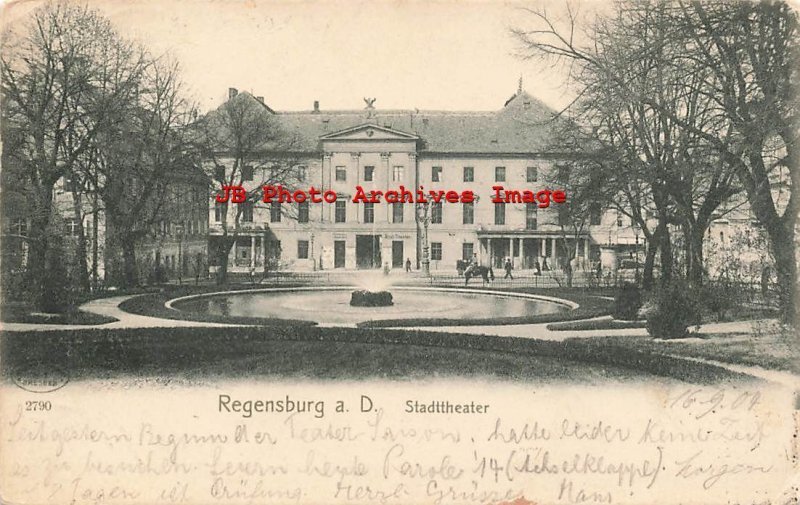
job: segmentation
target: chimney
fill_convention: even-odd
[[[319,101],[317,100],[316,99],[313,103],[313,111],[314,113],[318,113],[320,112]]]
[[[239,91],[235,88],[230,87],[228,91],[228,95],[229,99],[232,99],[237,96],[238,92]]]
[[[262,96],[255,96],[256,100],[262,104],[264,104],[264,97]]]

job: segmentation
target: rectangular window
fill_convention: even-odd
[[[270,208],[270,222],[276,223],[281,221],[281,204],[277,202],[272,202]]]
[[[402,223],[404,219],[404,203],[393,203],[392,212],[392,223]]]
[[[215,202],[215,222],[222,222],[223,218],[223,216],[225,213],[227,204],[225,203]]]
[[[305,202],[298,203],[298,223],[309,223],[309,205],[308,201],[303,201]]]
[[[442,260],[442,242],[432,242],[430,251],[431,255],[431,260]]]
[[[374,223],[374,203],[364,203],[363,213],[364,223]]]
[[[533,203],[526,203],[526,229],[531,230],[537,230],[537,216],[538,210],[537,204]]]
[[[441,182],[442,167],[440,166],[434,166],[433,168],[432,166],[431,177],[431,181],[434,182]]]
[[[337,200],[335,203],[335,223],[342,223],[346,222],[346,201],[342,200]]]
[[[298,248],[297,255],[298,259],[308,259],[309,255],[309,240],[298,240],[297,244]]]
[[[297,167],[297,175],[298,181],[305,181],[307,176],[307,166],[303,165],[301,165]]]
[[[347,177],[346,178],[347,171],[345,166],[336,166],[335,171],[335,180],[338,181],[346,181]]]
[[[79,221],[75,218],[66,218],[66,225],[67,233],[71,236],[78,236],[79,226]]]
[[[590,208],[590,225],[601,225],[601,206],[598,204],[592,204]]]
[[[505,225],[505,217],[506,213],[505,210],[506,203],[495,203],[494,214],[494,225]]]
[[[501,166],[495,168],[495,181],[498,182],[505,182],[506,180],[506,168]]]
[[[28,227],[25,219],[19,218],[14,220],[11,226],[11,233],[16,235],[23,236],[27,236]]]
[[[466,166],[464,167],[463,168],[463,182],[474,182],[474,167]]]
[[[617,216],[617,227],[623,227],[624,223],[623,222],[623,215],[622,213],[618,213]]]
[[[247,223],[253,222],[253,202],[242,202],[242,213],[241,218],[242,222],[249,222]]]
[[[245,165],[242,169],[242,181],[252,181],[254,177],[254,171],[252,166],[250,165]]]
[[[538,167],[534,166],[530,166],[528,167],[527,168],[526,177],[526,181],[529,182],[536,182],[538,179]]]
[[[63,181],[63,188],[65,192],[72,192],[78,189],[75,176],[64,176]]]
[[[364,169],[364,181],[367,182],[372,182],[374,177],[374,166],[365,166]]]
[[[462,203],[462,224],[474,224],[474,203],[470,202],[471,203]]]
[[[395,182],[399,182],[403,180],[403,176],[404,168],[403,166],[393,166],[392,179]]]
[[[558,224],[561,226],[567,226],[571,224],[571,216],[567,208],[560,206],[558,209]]]
[[[280,240],[268,240],[266,246],[267,244],[267,257],[271,259],[279,259],[281,256],[282,249]]]
[[[225,181],[225,167],[221,165],[217,165],[215,168],[214,172],[214,176],[215,180],[220,181]]]
[[[441,202],[435,202],[431,204],[431,224],[441,224],[443,221],[443,206]]]
[[[469,261],[473,258],[474,252],[474,243],[462,243],[462,260]]]

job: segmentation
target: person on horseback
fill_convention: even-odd
[[[468,285],[470,278],[479,276],[482,278],[484,286],[489,282],[494,280],[494,276],[493,271],[491,267],[479,266],[472,265],[464,272],[465,282],[465,286]]]

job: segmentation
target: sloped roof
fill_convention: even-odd
[[[296,147],[301,150],[318,151],[320,137],[366,124],[373,124],[419,136],[421,140],[419,152],[488,154],[493,153],[509,153],[518,154],[547,152],[557,128],[555,112],[540,101],[522,90],[512,96],[500,110],[483,112],[464,111],[384,110],[376,109],[301,111],[277,111],[275,116],[286,132],[297,136],[299,142]],[[250,96],[246,93],[240,93],[237,97]]]

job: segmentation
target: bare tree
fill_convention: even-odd
[[[796,230],[800,199],[800,158],[797,73],[800,66],[800,47],[798,35],[798,15],[785,3],[735,3],[709,0],[705,2],[682,2],[670,21],[672,42],[685,49],[685,57],[672,63],[679,66],[687,60],[704,69],[704,80],[696,85],[712,99],[730,125],[729,129],[709,130],[681,121],[673,112],[659,108],[660,112],[704,140],[715,149],[723,162],[733,167],[739,182],[744,189],[754,215],[767,232],[776,264],[782,320],[797,323],[797,287]]]
[[[195,123],[196,140],[208,177],[212,184],[211,191],[212,197],[222,191],[223,186],[242,186],[246,183],[257,187],[259,191],[249,191],[245,204],[234,204],[233,210],[228,203],[218,206],[222,231],[210,253],[215,255],[218,267],[217,282],[224,285],[228,279],[229,254],[243,230],[243,215],[259,207],[262,200],[261,186],[281,184],[292,189],[304,176],[298,166],[297,137],[283,130],[276,115],[260,101],[248,93],[239,93]],[[291,214],[293,207],[289,205],[281,205],[281,213]],[[229,220],[230,213],[233,219]]]
[[[153,233],[156,223],[164,219],[164,209],[172,207],[183,198],[181,181],[186,177],[190,177],[198,158],[193,154],[189,128],[194,109],[186,99],[177,64],[166,57],[154,60],[140,49],[141,59],[144,63],[135,90],[135,98],[96,138],[84,176],[90,180],[103,202],[108,224],[107,228],[111,246],[121,251],[123,269],[119,281],[124,286],[135,286],[140,282],[136,255],[137,245]]]
[[[650,286],[655,245],[661,249],[661,278],[666,281],[672,276],[673,255],[669,225],[678,224],[683,228],[687,246],[687,273],[697,283],[703,279],[703,237],[715,210],[727,199],[738,191],[731,168],[712,152],[707,141],[693,130],[725,132],[727,124],[707,91],[696,85],[704,79],[704,70],[696,65],[677,67],[669,63],[683,55],[684,48],[671,43],[671,22],[675,8],[667,2],[619,3],[613,15],[595,20],[585,35],[591,44],[576,44],[577,16],[568,8],[567,27],[562,29],[544,11],[530,11],[537,26],[534,30],[516,29],[513,33],[530,55],[568,60],[572,66],[571,76],[581,87],[580,95],[573,107],[594,130],[593,145],[600,145],[598,162],[603,165],[607,183],[614,183],[625,205],[618,205],[618,209],[629,216],[641,229],[648,242],[645,270],[645,285]],[[641,210],[651,207],[657,223],[652,231]]]
[[[20,149],[15,153],[16,163],[24,176],[20,182],[30,188],[31,222],[29,237],[28,275],[30,288],[37,306],[42,309],[54,309],[50,294],[58,278],[50,274],[46,260],[52,235],[53,189],[58,180],[73,173],[78,158],[87,152],[97,135],[105,126],[108,119],[128,98],[127,89],[122,86],[107,94],[97,94],[96,90],[102,87],[103,75],[96,70],[107,42],[118,38],[111,24],[94,10],[65,3],[46,4],[33,13],[29,22],[11,28],[4,34],[0,72],[3,98],[3,137],[12,128],[21,136]]]

